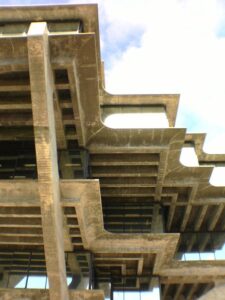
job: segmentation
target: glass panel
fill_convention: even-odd
[[[189,260],[193,261],[200,260],[200,256],[198,252],[194,252],[190,253],[185,253],[185,260],[187,261],[191,261]]]
[[[26,286],[27,277],[23,277],[16,275],[11,275],[9,279],[9,288],[25,288]],[[22,279],[20,280],[19,280],[19,276]],[[18,283],[15,282],[17,282],[18,280]]]
[[[113,291],[113,300],[160,300],[160,294],[159,281],[158,277],[148,277],[148,281],[146,286],[145,286],[144,290],[133,290],[135,291],[130,290],[118,291]]]
[[[200,260],[214,260],[215,258],[214,253],[212,252],[201,252],[199,253],[200,255]]]
[[[113,293],[113,300],[124,300],[124,293],[122,292],[117,292],[117,291]]]
[[[10,259],[7,266],[0,266],[3,270],[2,274],[2,278],[0,284],[2,288],[21,288],[44,289],[48,289],[49,287],[48,279],[46,273],[46,269],[44,256],[44,252],[31,252],[33,253],[25,252],[17,252],[15,253],[6,253],[6,256],[11,258]],[[65,254],[67,277],[67,282],[69,289],[84,290],[93,287],[94,279],[94,275],[91,267],[92,263],[91,254],[87,253],[75,253],[71,252]]]
[[[160,300],[160,293],[159,288],[153,288],[153,290],[151,291],[142,291],[136,292],[138,291],[114,292],[113,295],[113,300]]]
[[[27,288],[41,289],[46,288],[47,288],[47,277],[45,276],[30,276],[28,277]]]
[[[225,260],[225,233],[211,232],[207,232],[205,233],[185,233],[181,234],[179,249],[175,256],[175,259],[185,261],[208,260]]]

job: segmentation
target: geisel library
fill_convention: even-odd
[[[213,168],[225,164],[225,155],[213,155],[202,152],[205,134],[187,134],[184,128],[174,128],[179,99],[179,95],[111,95],[104,90],[104,71],[100,56],[98,10],[96,5],[49,6],[0,8],[0,211],[0,300],[57,300],[150,299],[151,292],[156,294],[154,299],[171,300],[224,299],[225,261],[225,188],[213,186],[209,182]],[[164,113],[168,120],[169,128],[130,129],[112,129],[103,124],[108,115],[137,112]],[[181,150],[188,147],[194,149],[198,157],[199,167],[186,167],[180,163]]]

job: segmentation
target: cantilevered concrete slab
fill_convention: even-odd
[[[96,286],[103,282],[111,283],[115,290],[133,290],[148,289],[153,275],[160,278],[163,300],[185,298],[191,300],[202,295],[214,286],[215,282],[222,282],[225,275],[225,261],[179,261],[177,252],[207,252],[211,246],[211,234],[224,233],[225,225],[225,188],[210,185],[209,180],[214,166],[225,165],[225,155],[208,155],[202,150],[205,134],[187,134],[185,129],[174,128],[180,95],[110,95],[104,89],[104,77],[100,55],[97,5],[71,5],[71,6],[13,7],[0,9],[0,207],[0,270],[7,272],[13,270],[21,275],[29,260],[29,253],[33,251],[38,264],[35,269],[31,263],[31,272],[37,271],[41,274],[48,272],[50,283],[50,293],[43,291],[19,291],[5,290],[0,292],[2,299],[21,297],[32,299],[101,299],[102,295],[97,292],[80,294],[69,293],[65,281],[66,271],[75,274],[87,274],[87,261],[76,261],[76,253],[90,254],[92,258],[91,264],[96,274]],[[103,119],[107,112],[115,113],[125,108],[129,110],[142,111],[161,107],[167,115],[170,128],[146,129],[112,129],[105,126]],[[193,146],[200,162],[198,167],[185,167],[179,161],[181,150],[185,146]],[[64,251],[74,253],[73,261],[65,262]],[[10,263],[16,250],[17,264]],[[223,242],[219,237],[216,242],[216,247],[220,247]],[[197,238],[196,234],[204,234],[204,238]],[[156,219],[161,224],[157,227],[154,223]],[[186,233],[190,237],[185,241]]]

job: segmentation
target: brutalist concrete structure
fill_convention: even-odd
[[[104,299],[104,292],[113,299],[113,291],[148,291],[158,282],[162,300],[192,300],[207,294],[213,287],[223,283],[225,274],[225,261],[212,259],[203,255],[215,255],[225,242],[225,188],[210,185],[209,180],[214,166],[225,164],[225,155],[210,155],[202,151],[205,134],[187,134],[185,129],[174,128],[179,95],[110,95],[104,89],[104,74],[100,54],[97,5],[71,5],[73,6],[14,7],[0,8],[0,208],[0,299],[48,299],[52,300],[83,299]],[[146,129],[112,129],[104,126],[104,116],[118,112],[149,111],[158,109],[166,112],[170,128]],[[186,146],[194,147],[199,161],[199,167],[184,167],[179,160],[181,149]],[[48,276],[49,288],[33,290],[32,276]],[[199,260],[184,261],[184,256],[199,254]],[[15,288],[22,278],[26,278],[24,290]],[[73,281],[67,286],[67,277]]]

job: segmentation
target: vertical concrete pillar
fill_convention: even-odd
[[[158,204],[154,204],[153,210],[152,221],[151,232],[154,233],[162,233],[164,232],[163,219],[162,213],[160,213],[160,205]]]
[[[42,216],[42,221],[44,245],[47,271],[49,281],[50,295],[50,300],[68,300],[69,298],[66,277],[66,273],[63,237],[63,220],[60,199],[59,178],[57,156],[56,139],[53,98],[54,100],[53,76],[50,62],[48,36],[47,24],[45,22],[35,23],[31,23],[28,34],[28,52],[30,79],[32,103],[33,120],[35,140],[36,155],[38,175],[40,203]]]

